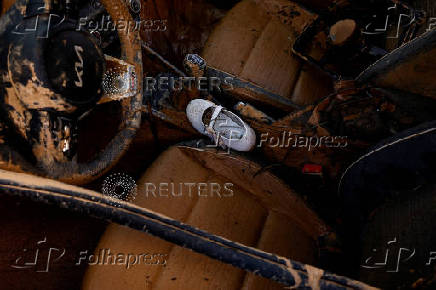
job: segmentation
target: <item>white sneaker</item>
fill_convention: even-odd
[[[189,103],[186,109],[187,116],[194,128],[198,131],[214,140],[216,144],[224,148],[228,147],[238,151],[248,151],[252,150],[256,142],[256,137],[253,129],[246,124],[240,117],[222,107],[215,104],[209,101],[201,99],[195,99]]]

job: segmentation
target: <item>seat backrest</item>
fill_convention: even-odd
[[[263,88],[270,92],[288,99],[298,105],[305,105],[313,103],[332,91],[332,83],[330,79],[311,66],[303,63],[299,58],[292,53],[292,48],[297,37],[302,33],[304,29],[315,21],[318,15],[291,1],[285,0],[245,0],[238,3],[220,22],[211,34],[203,50],[202,55],[209,65],[243,79]]]
[[[429,97],[436,98],[436,82],[434,82],[436,75],[436,30],[432,30],[418,37],[398,48],[386,55],[369,67],[357,77],[358,84],[368,84],[383,88],[387,88],[400,90]]]

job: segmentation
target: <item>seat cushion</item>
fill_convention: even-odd
[[[317,250],[316,239],[325,233],[326,227],[298,196],[294,193],[279,179],[268,172],[261,172],[260,166],[241,157],[210,151],[180,146],[171,148],[159,157],[138,182],[138,195],[134,203],[201,229],[237,242],[294,259],[304,263],[315,264]],[[111,253],[151,253],[164,255],[166,265],[135,265],[128,269],[124,266],[111,265],[99,266],[90,266],[84,280],[84,289],[103,289],[107,287],[118,289],[282,289],[281,285],[177,246],[148,235],[115,225],[110,225],[103,236],[96,250],[110,249]],[[188,183],[193,184],[190,192]]]

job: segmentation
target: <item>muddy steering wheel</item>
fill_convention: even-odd
[[[140,125],[142,100],[142,59],[139,30],[126,29],[126,25],[116,25],[120,46],[120,58],[104,55],[93,34],[81,29],[77,29],[77,20],[71,21],[67,12],[57,25],[50,25],[54,20],[53,14],[59,16],[59,7],[55,7],[48,1],[18,0],[0,20],[0,38],[7,40],[0,45],[0,76],[4,76],[0,88],[1,104],[9,124],[18,134],[18,140],[24,140],[29,146],[32,157],[28,158],[21,154],[19,159],[0,160],[0,168],[15,171],[24,171],[73,184],[85,184],[102,175],[112,167],[126,151]],[[95,154],[92,160],[80,163],[76,151],[71,150],[69,140],[73,134],[71,125],[77,119],[93,110],[104,98],[121,103],[121,120],[116,134],[101,151]],[[106,9],[113,23],[135,23],[129,7],[124,0],[101,0],[100,9]],[[118,82],[124,78],[125,84],[114,88],[112,76],[118,74]],[[68,12],[69,6],[60,7]],[[105,85],[109,87],[109,92],[105,90]]]

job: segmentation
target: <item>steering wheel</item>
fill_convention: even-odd
[[[104,55],[94,34],[84,29],[78,29],[77,19],[71,19],[71,1],[65,1],[61,8],[49,1],[37,0],[18,0],[0,20],[0,37],[6,40],[0,47],[0,76],[3,76],[3,84],[0,77],[0,94],[2,98],[2,108],[7,118],[6,123],[18,133],[18,138],[29,145],[31,157],[22,157],[12,160],[0,160],[0,168],[16,171],[23,171],[73,184],[83,184],[88,183],[102,175],[114,165],[126,151],[140,125],[142,100],[142,58],[139,29],[129,29],[124,25],[115,25],[120,45],[120,58]],[[76,136],[74,129],[79,119],[93,110],[104,99],[121,102],[121,119],[118,131],[108,144],[89,161],[79,162],[77,151],[71,149],[70,141]],[[101,0],[101,5],[95,9],[106,9],[113,23],[136,23],[125,0]],[[61,18],[60,10],[66,13]]]

